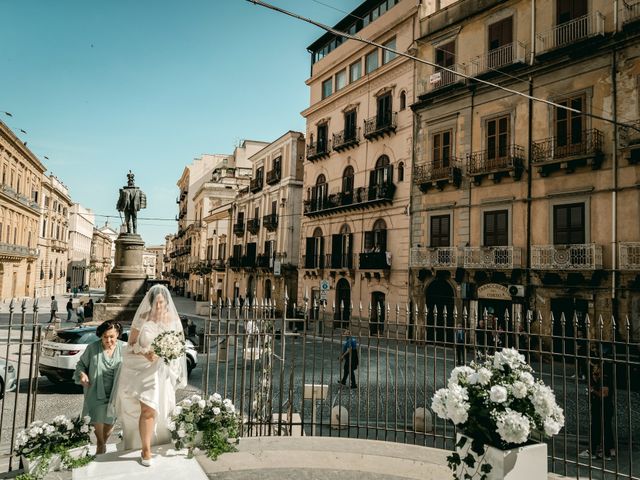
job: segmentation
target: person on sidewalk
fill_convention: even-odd
[[[73,304],[72,299],[70,296],[66,305],[67,315],[67,322],[70,322],[72,317],[73,309]]]
[[[51,296],[50,317],[49,323],[51,323],[57,320],[57,316],[58,304],[56,298],[55,300],[55,296]]]
[[[357,370],[359,361],[357,345],[357,341],[351,334],[350,329],[346,329],[342,332],[345,339],[342,348],[342,352],[339,358],[340,361],[344,361],[343,374],[341,381],[339,383],[345,387],[347,379],[350,375],[351,387],[353,389],[357,388],[355,371]]]
[[[77,323],[79,324],[84,322],[85,318],[84,306],[84,302],[80,302],[80,304],[77,309],[76,313],[77,317]]]
[[[466,360],[465,340],[466,334],[464,329],[461,323],[458,323],[455,335],[456,361],[456,365],[464,365]]]
[[[591,430],[590,447],[579,454],[579,457],[584,458],[600,459],[604,457],[605,460],[612,460],[616,453],[612,425],[614,406],[610,366],[605,364],[601,359],[591,361],[590,368],[589,386],[591,407]]]

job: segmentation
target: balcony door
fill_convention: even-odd
[[[556,46],[562,46],[571,43],[587,36],[588,32],[588,24],[586,19],[578,20],[588,15],[588,0],[556,0],[556,24],[558,27],[556,30]]]
[[[345,125],[344,134],[344,142],[355,140],[356,137],[357,114],[356,109],[345,112],[344,117],[344,127]]]
[[[348,225],[343,225],[339,234],[332,235],[331,268],[341,269],[345,268],[350,269],[353,267],[352,257],[353,259],[353,235],[350,231]]]
[[[498,168],[506,165],[508,161],[508,150],[510,130],[510,119],[508,115],[486,121],[486,132],[487,164],[483,167],[490,169]]]
[[[433,170],[433,176],[436,178],[441,178],[440,173],[446,170],[450,165],[452,131],[450,130],[437,133],[432,136],[432,148]]]
[[[437,67],[443,67],[451,69],[455,69],[455,40],[450,42],[436,47],[435,57],[437,66],[434,71],[441,73],[441,79],[439,83],[441,85],[446,85],[457,81],[457,76],[447,71],[445,71]]]
[[[354,185],[354,170],[352,166],[347,166],[344,171],[342,181],[342,204],[345,205],[351,204],[353,201]]]
[[[325,176],[321,174],[317,179],[315,187],[312,192],[312,203],[315,207],[315,210],[322,210],[326,201],[327,195],[328,187]]]
[[[386,93],[377,98],[377,108],[376,125],[377,129],[383,128],[388,126],[391,124],[392,110],[392,99],[391,92]]]
[[[383,196],[387,190],[386,186],[393,182],[393,171],[388,156],[382,154],[376,162],[375,169],[370,172],[369,200],[374,200],[379,198],[383,198]]]
[[[556,108],[555,115],[555,131],[556,141],[554,157],[558,158],[580,154],[583,149],[583,138],[585,125],[583,113],[585,106],[585,95],[579,95],[558,101],[558,104],[577,110],[579,112],[569,111],[564,109]]]
[[[508,245],[508,210],[501,210],[497,211],[484,212],[484,232],[483,245],[487,247],[506,246]]]
[[[328,148],[328,124],[322,124],[317,126],[317,153],[322,153],[328,151],[327,146]]]
[[[443,247],[450,247],[451,243],[450,232],[450,215],[438,215],[430,217],[430,246],[437,249],[435,253],[436,257],[435,262],[440,265],[449,265],[452,261],[452,253],[449,249]]]

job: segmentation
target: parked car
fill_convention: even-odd
[[[17,385],[17,376],[15,365],[11,362],[7,363],[5,359],[0,359],[0,399],[4,398],[4,393],[11,391],[15,389]],[[6,379],[5,376],[5,371],[6,373]]]

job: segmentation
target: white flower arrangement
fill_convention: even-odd
[[[31,423],[28,427],[17,434],[14,452],[18,455],[30,460],[41,459],[38,470],[31,473],[32,477],[39,478],[47,473],[50,460],[54,455],[60,455],[64,467],[73,468],[88,463],[93,457],[86,456],[79,459],[73,459],[67,454],[70,449],[90,444],[90,435],[93,430],[89,416],[70,419],[63,415],[58,415],[49,423],[37,420]]]
[[[557,405],[553,391],[540,380],[535,381],[531,367],[525,363],[524,356],[514,349],[505,348],[481,363],[472,363],[468,366],[454,368],[450,376],[447,387],[436,391],[432,400],[432,409],[438,417],[451,421],[465,434],[473,439],[474,446],[489,445],[502,449],[507,449],[530,442],[534,432],[538,432],[540,437],[557,435],[564,425],[564,417],[562,409]],[[454,474],[463,461],[455,452],[448,460]],[[491,470],[490,466],[485,465],[477,470],[485,475]],[[476,448],[471,448],[479,457],[483,454]]]
[[[160,333],[153,341],[151,347],[155,354],[163,359],[166,364],[169,364],[172,360],[176,360],[185,354],[185,341],[182,333],[171,330]]]
[[[204,450],[209,457],[215,460],[219,454],[235,450],[234,446],[228,440],[237,438],[240,431],[240,418],[231,399],[223,399],[218,393],[214,393],[206,400],[198,395],[193,395],[183,400],[176,405],[169,422],[169,427],[176,449],[188,448],[188,455],[192,456],[197,449]]]

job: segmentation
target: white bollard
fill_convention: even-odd
[[[332,408],[331,415],[331,419],[330,424],[332,429],[339,429],[348,428],[349,423],[349,417],[348,410],[343,406],[336,406]]]
[[[431,412],[423,407],[415,408],[413,419],[414,430],[417,432],[428,433],[433,430],[433,423],[432,416]]]

